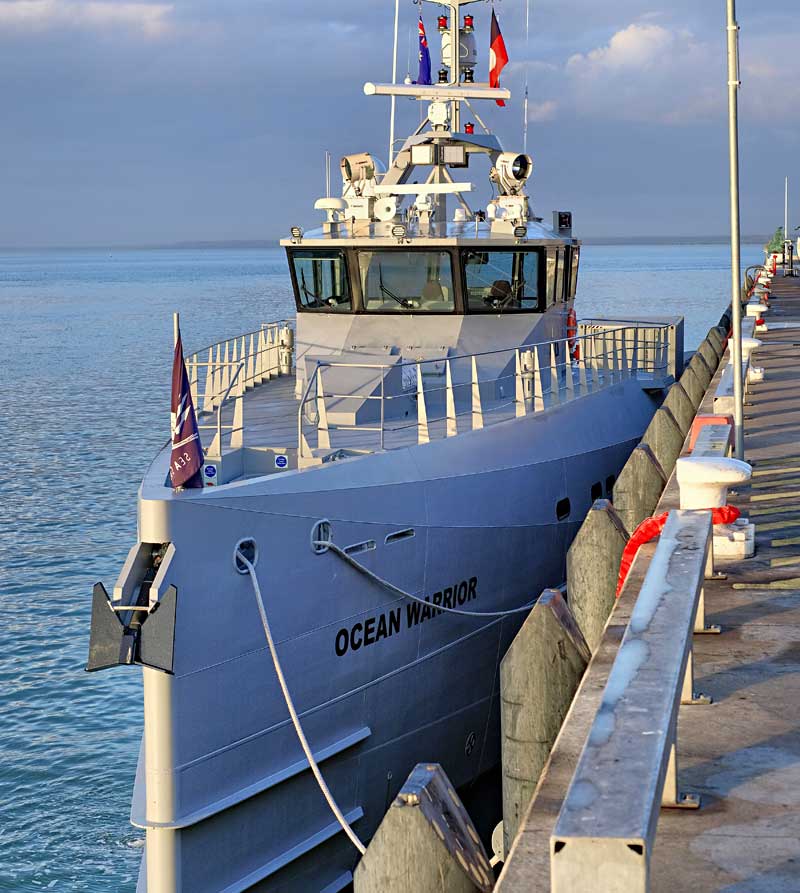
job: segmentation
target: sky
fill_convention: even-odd
[[[363,150],[387,158],[388,99],[363,95],[363,82],[390,80],[394,4],[389,0],[353,0],[340,4],[311,0],[176,0],[169,2],[98,0],[0,0],[0,246],[157,244],[196,240],[248,240],[281,237],[293,225],[317,225],[313,203],[324,191],[324,151],[332,152],[337,187],[339,156]],[[496,0],[494,5],[511,59],[500,81],[514,92],[505,110],[487,103],[477,110],[510,150],[522,149],[522,88],[527,75],[530,96],[528,148],[536,167],[530,186],[536,211],[548,221],[553,208],[573,210],[576,234],[587,237],[723,235],[729,231],[725,0],[530,0],[530,36],[525,38],[525,0]],[[800,19],[787,4],[740,0],[742,229],[746,233],[770,233],[782,223],[784,175],[793,176],[792,202],[800,224]],[[399,73],[416,75],[415,28],[420,6],[401,0]],[[489,3],[479,1],[468,8],[475,15],[481,64],[475,80],[487,78]],[[423,9],[436,70],[438,5],[426,2]],[[411,130],[418,121],[419,103],[399,102],[398,132]]]

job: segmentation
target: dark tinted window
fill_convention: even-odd
[[[569,517],[571,510],[570,500],[566,498],[559,501],[556,506],[556,513],[558,521],[564,520]]]
[[[343,251],[332,249],[298,249],[290,253],[296,288],[296,296],[299,309],[305,311],[338,312],[351,312],[352,306],[347,269]]]
[[[592,485],[591,490],[591,498],[592,502],[603,497],[603,487],[601,482],[597,482]]]
[[[451,256],[445,251],[358,251],[358,262],[364,309],[368,311],[403,313],[420,313],[425,312],[448,313],[454,312],[455,306]]]
[[[540,298],[540,264],[541,252],[537,250],[515,251],[491,251],[469,250],[462,253],[467,294],[467,304],[470,312],[494,312],[537,311],[542,309]]]
[[[611,499],[613,494],[613,487],[615,483],[615,476],[612,475],[607,478],[605,483],[606,497]]]

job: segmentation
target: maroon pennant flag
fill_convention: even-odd
[[[172,378],[171,413],[172,441],[172,449],[170,465],[170,476],[173,489],[203,488],[201,471],[204,463],[204,459],[188,377],[183,355],[182,341],[179,329],[174,351]]]
[[[509,59],[504,40],[493,8],[491,22],[490,49],[489,78],[489,86],[493,88],[499,87],[499,80],[501,71],[509,61]],[[498,106],[505,106],[505,100],[499,99],[495,101]]]

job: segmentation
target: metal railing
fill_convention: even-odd
[[[662,380],[669,366],[669,325],[638,326],[632,325],[598,329],[574,337],[471,354],[395,363],[348,363],[319,361],[310,376],[298,409],[298,459],[314,459],[316,450],[348,449],[354,452],[368,452],[429,441],[433,438],[452,437],[464,430],[474,430],[511,418],[543,411],[631,377]],[[338,443],[331,442],[336,431]]]
[[[205,450],[208,458],[221,459],[223,451],[223,433],[229,436],[229,448],[236,449],[243,445],[244,423],[243,397],[246,391],[281,375],[289,374],[293,366],[294,331],[290,320],[264,323],[256,330],[220,341],[186,356],[185,360],[194,404],[197,409],[199,418],[198,426],[201,432],[213,431],[212,441]],[[223,424],[222,417],[223,408],[231,398],[235,401],[231,424]],[[214,423],[205,423],[201,420],[211,414],[215,415]]]

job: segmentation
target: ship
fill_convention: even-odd
[[[170,442],[147,468],[138,496],[138,534],[110,594],[100,582],[94,587],[88,670],[123,665],[143,667],[144,728],[130,819],[146,835],[137,893],[233,893],[243,890],[330,893],[348,888],[361,853],[412,769],[421,761],[439,762],[456,789],[465,790],[500,763],[499,663],[541,590],[564,584],[566,552],[593,501],[610,496],[616,477],[682,366],[681,319],[577,319],[574,307],[581,251],[569,211],[538,217],[529,190],[534,163],[526,151],[506,151],[475,110],[477,102],[507,102],[512,94],[492,80],[480,82],[475,18],[467,10],[475,0],[451,0],[437,4],[442,66],[427,83],[366,83],[365,94],[418,103],[422,124],[405,140],[390,139],[388,165],[364,150],[341,158],[342,193],[317,198],[315,228],[287,225],[284,246],[297,313],[182,355],[203,442],[202,487],[172,487]],[[468,202],[483,189],[490,198],[480,210]]]

